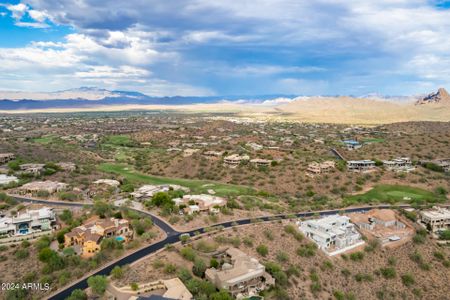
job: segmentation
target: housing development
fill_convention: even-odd
[[[0,268],[2,281],[46,280],[51,283],[49,290],[15,290],[5,293],[6,297],[60,299],[82,297],[109,299],[242,299],[385,299],[380,296],[388,294],[410,298],[427,298],[426,293],[439,300],[447,286],[450,261],[448,250],[450,223],[448,203],[449,174],[442,164],[450,154],[448,148],[440,145],[449,139],[450,126],[446,123],[405,123],[371,126],[270,122],[209,114],[159,114],[122,112],[102,114],[2,116],[3,132],[0,150],[1,164]],[[27,130],[14,130],[19,124]],[[430,283],[441,288],[430,290]],[[73,287],[79,279],[84,285]],[[416,142],[428,147],[415,147]]]
[[[339,0],[173,0],[169,1],[143,0],[109,1],[87,0],[0,0],[0,300],[450,300],[450,95],[446,88],[450,88],[450,0],[343,1]]]

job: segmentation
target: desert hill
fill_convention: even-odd
[[[450,96],[447,91],[443,88],[439,88],[437,92],[429,94],[416,102],[417,105],[430,104],[430,103],[441,104],[450,105]]]

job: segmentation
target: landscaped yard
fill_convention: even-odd
[[[137,171],[133,170],[131,166],[120,164],[105,163],[99,166],[99,170],[104,172],[117,174],[122,176],[135,185],[144,184],[175,184],[184,186],[190,188],[192,193],[206,193],[210,189],[214,190],[218,196],[239,195],[254,194],[255,191],[249,187],[245,186],[226,184],[203,180],[195,180],[185,179],[154,176],[141,173]]]
[[[359,203],[410,203],[421,204],[439,202],[446,200],[442,195],[437,195],[433,192],[418,188],[408,186],[394,185],[378,185],[373,188],[364,194],[348,196],[344,199],[344,203],[349,205]]]

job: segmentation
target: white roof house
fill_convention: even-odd
[[[9,176],[4,174],[0,174],[0,185],[6,185],[13,182],[18,182],[18,178],[14,176]]]
[[[19,188],[19,190],[25,193],[35,193],[40,191],[44,191],[49,193],[50,194],[51,194],[65,190],[68,186],[66,183],[64,183],[53,181],[34,181],[36,182],[32,182],[25,184]]]
[[[364,244],[359,233],[356,229],[354,224],[350,223],[350,218],[346,216],[334,215],[330,215],[319,219],[309,220],[302,222],[298,222],[299,228],[303,233],[317,244],[319,248],[329,255],[335,255],[337,254],[358,246]]]
[[[120,182],[116,180],[110,179],[101,179],[94,181],[94,184],[101,185],[101,184],[108,185],[113,187],[117,187],[120,186]]]
[[[14,217],[8,217],[0,218],[0,235],[9,235],[9,236],[30,234],[34,232],[41,231],[51,230],[53,225],[56,221],[56,215],[52,208],[45,207],[37,210],[27,210],[26,212],[20,213]]]
[[[431,228],[432,229],[430,230],[434,232],[446,229],[450,229],[450,210],[446,208],[442,207],[438,207],[436,206],[429,210],[422,211],[420,212],[421,218],[421,222],[425,224]]]
[[[171,184],[165,184],[161,185],[144,185],[139,188],[135,191],[129,194],[131,195],[136,199],[150,198],[154,195],[159,192],[167,192],[170,190],[180,190],[184,192],[188,192],[191,190],[188,188],[183,186]]]
[[[217,213],[218,211],[217,207],[221,207],[226,205],[226,199],[216,196],[205,194],[200,194],[196,195],[185,195],[181,198],[176,198],[172,200],[178,205],[183,204],[188,205],[187,213],[191,214],[198,211],[209,211],[213,213]]]

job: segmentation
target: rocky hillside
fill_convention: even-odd
[[[417,101],[416,104],[419,105],[431,103],[446,104],[450,104],[450,96],[447,91],[443,88],[441,88],[436,92],[432,93]]]

